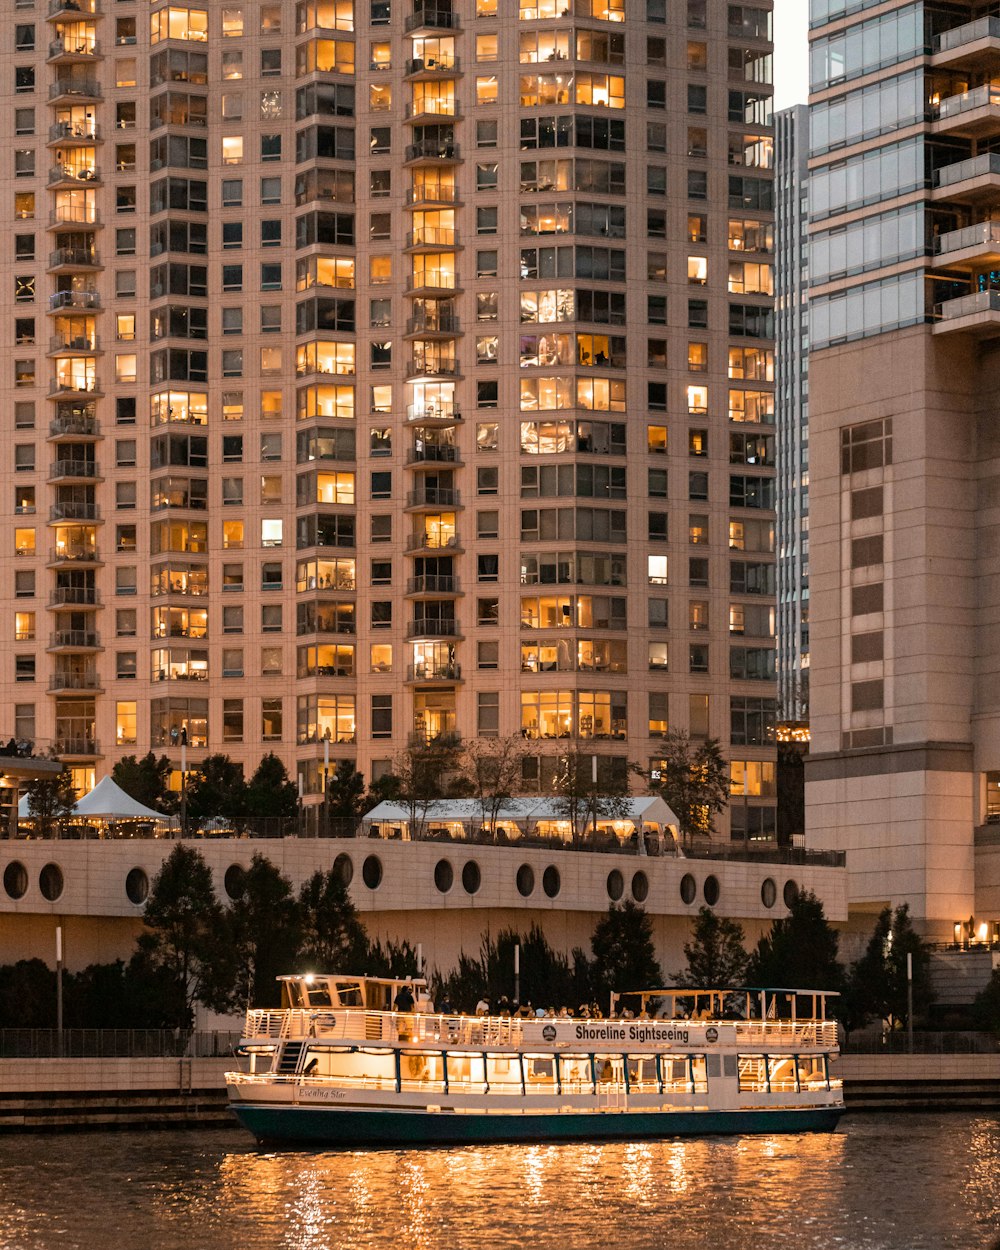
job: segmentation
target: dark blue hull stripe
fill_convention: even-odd
[[[524,1141],[625,1140],[718,1134],[760,1134],[833,1131],[844,1108],[828,1107],[780,1110],[577,1113],[468,1114],[311,1108],[232,1104],[232,1109],[240,1121],[259,1141],[330,1145],[335,1147],[469,1144]]]

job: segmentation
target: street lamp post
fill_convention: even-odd
[[[64,1055],[63,1010],[63,973],[62,928],[61,924],[57,924],[56,929],[56,1011],[57,1033],[57,1053],[60,1058]]]

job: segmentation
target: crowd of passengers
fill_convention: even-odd
[[[581,1004],[577,1010],[564,1006],[558,1009],[552,1006],[535,1008],[531,1002],[522,1004],[503,995],[493,999],[481,998],[475,1008],[475,1016],[529,1019],[537,1018],[584,1019],[600,1020],[606,1017],[597,1003]],[[406,1012],[416,1011],[424,1014],[457,1015],[467,1014],[455,1009],[449,997],[445,995],[437,1006],[429,997],[415,998],[409,986],[404,984],[396,994],[394,1005],[395,1011]],[[637,1015],[625,1007],[616,1018],[646,1020],[656,1018],[656,1013],[651,1013],[644,1004]],[[670,1014],[666,1003],[659,1014]]]

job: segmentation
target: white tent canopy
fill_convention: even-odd
[[[520,824],[566,819],[564,806],[553,797],[521,797],[508,799],[497,813],[498,821]],[[623,819],[639,824],[644,822],[677,828],[677,817],[660,796],[634,796],[622,802]],[[429,803],[426,808],[419,804],[419,815],[428,823],[455,821],[469,822],[482,820],[483,811],[477,799],[445,799]],[[409,821],[410,811],[409,806],[395,802],[384,801],[365,814],[362,821],[376,823],[393,821],[404,822]],[[605,817],[598,816],[599,822],[604,823]]]
[[[132,798],[117,785],[110,776],[105,776],[92,790],[77,802],[71,816],[99,820],[143,820],[164,821],[170,819],[162,814],[146,807]],[[28,796],[24,796],[18,803],[18,817],[30,820],[31,816],[28,805]]]

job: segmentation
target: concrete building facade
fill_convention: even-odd
[[[600,775],[623,773],[629,759],[654,772],[666,727],[719,738],[733,766],[733,836],[769,839],[774,829],[775,632],[772,239],[771,4],[616,0],[272,0],[137,7],[133,0],[8,0],[10,63],[0,93],[9,225],[0,336],[11,354],[0,387],[13,470],[3,502],[4,736],[54,747],[86,789],[125,754],[167,753],[177,770],[219,750],[253,768],[266,750],[279,753],[309,802],[319,801],[326,756],[377,777],[407,743],[523,734],[525,792],[546,790],[568,745],[594,754]]]
[[[926,933],[941,938],[990,935],[996,911],[990,828],[1000,816],[1000,649],[998,635],[997,493],[1000,482],[996,411],[1000,370],[996,217],[1000,206],[995,149],[1000,138],[995,80],[1000,64],[1000,25],[993,5],[970,3],[861,3],[813,0],[811,43],[810,275],[811,757],[807,767],[807,823],[811,842],[847,850],[852,909],[907,901]]]

